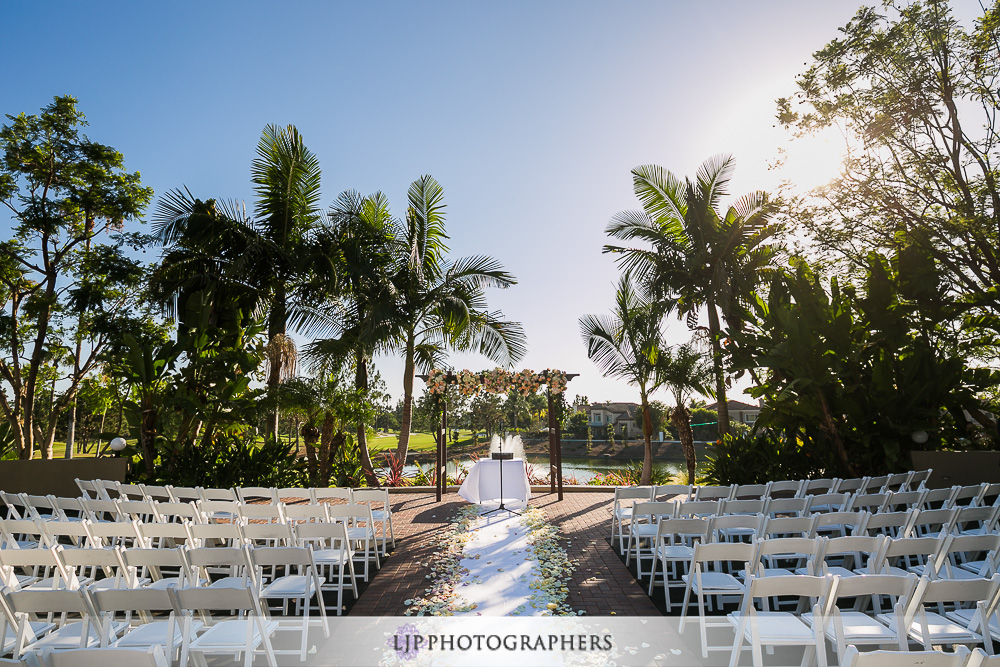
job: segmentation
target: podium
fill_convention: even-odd
[[[480,459],[471,470],[459,490],[459,496],[471,503],[480,504],[487,502],[511,501],[526,504],[531,495],[530,486],[523,459],[494,460]],[[503,466],[503,487],[500,486],[500,466]]]

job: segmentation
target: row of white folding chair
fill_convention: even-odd
[[[267,600],[297,600],[302,618],[285,623],[301,637],[298,649],[284,651],[306,660],[310,607],[316,605],[325,637],[329,635],[318,575],[309,549],[295,548],[256,549],[251,555],[255,568],[284,565],[286,574],[261,587],[182,588],[162,589],[6,591],[2,598],[5,622],[19,630],[11,648],[15,659],[26,653],[56,651],[101,646],[120,648],[158,646],[169,656],[180,654],[180,665],[186,664],[190,654],[245,653],[244,665],[249,665],[258,647],[263,647],[269,664],[276,665],[275,655],[282,653],[270,645],[270,637],[280,629],[278,622],[270,617]],[[214,623],[209,615],[212,610],[240,611],[241,617]],[[169,612],[167,620],[150,620],[152,613]],[[66,614],[73,614],[73,620],[67,621]],[[45,621],[37,620],[44,615],[50,617]],[[195,621],[194,612],[202,619]]]
[[[762,646],[802,645],[810,656],[814,654],[821,666],[826,665],[826,644],[830,643],[844,665],[848,646],[890,646],[905,652],[912,641],[927,651],[938,645],[982,645],[992,655],[992,641],[983,628],[996,609],[1000,587],[1000,576],[972,581],[933,581],[926,578],[869,575],[854,578],[799,576],[750,578],[746,583],[739,611],[729,615],[728,620],[737,630],[730,665],[738,664],[740,651],[745,647],[752,650],[754,665],[763,665]],[[779,596],[795,596],[813,608],[811,613],[780,612],[769,609],[769,601]],[[848,597],[876,605],[875,613],[868,614],[858,608],[843,611],[837,603]],[[882,597],[894,602],[884,613],[877,606]]]
[[[391,505],[388,488],[291,488],[239,487],[235,489],[206,489],[199,487],[180,489],[170,486],[157,487],[145,485],[128,485],[116,483],[119,495],[117,501],[129,503],[131,518],[151,519],[146,516],[135,516],[144,509],[142,505],[131,505],[132,502],[145,502],[160,508],[163,514],[168,510],[185,516],[194,521],[198,519],[185,513],[187,506],[192,503],[201,510],[201,515],[209,520],[217,518],[228,519],[236,514],[231,507],[220,503],[260,504],[247,502],[263,500],[275,505],[285,505],[285,501],[291,499],[299,500],[307,493],[311,504],[325,504],[326,500],[341,499],[347,504],[366,504],[370,506],[374,520],[381,525],[381,549],[384,556],[387,552],[387,543],[395,544]],[[87,482],[78,479],[77,484],[86,496],[88,484],[95,489],[107,489],[107,484],[98,480]],[[112,500],[105,491],[103,501],[108,502]],[[159,521],[155,512],[149,515]],[[99,505],[94,502],[86,504],[95,507]]]
[[[116,522],[0,520],[0,533],[7,548],[26,549],[64,544],[75,547],[105,548],[115,546],[151,548],[189,544],[197,546],[242,544],[251,541],[264,541],[274,544],[288,541],[279,538],[288,534],[294,525],[305,523],[343,523],[352,543],[358,546],[352,552],[363,565],[364,579],[369,580],[371,563],[380,568],[378,533],[368,505],[320,505],[288,506],[292,516],[285,519],[281,510],[281,521],[262,521],[260,517],[270,517],[269,506],[246,505],[246,519],[238,518],[228,523],[192,523],[185,521],[172,523],[142,522],[137,520]],[[250,508],[258,508],[258,515]]]
[[[357,596],[357,586],[353,563],[353,553],[345,524],[329,523],[279,527],[284,529],[257,532],[263,543],[249,539],[244,542],[235,541],[221,546],[185,545],[174,548],[123,547],[103,548],[65,548],[61,546],[39,549],[0,550],[0,580],[4,586],[17,590],[44,590],[88,587],[100,590],[145,587],[157,588],[207,584],[211,581],[212,586],[245,585],[249,582],[264,582],[248,571],[252,554],[261,549],[262,554],[277,548],[307,548],[315,554],[316,562],[326,574],[326,588],[337,593],[339,611],[347,574],[352,592]],[[211,578],[210,574],[222,572],[225,576],[220,580]]]

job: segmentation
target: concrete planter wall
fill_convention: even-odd
[[[984,482],[991,483],[1000,482],[1000,451],[963,451],[959,452],[911,451],[911,459],[914,470],[934,469],[927,484],[928,488],[943,488],[959,485],[963,486],[979,484]]]
[[[96,479],[114,480],[124,483],[127,466],[127,458],[96,458],[0,461],[0,490],[12,493],[26,493],[34,495],[42,495],[51,494],[62,497],[78,497],[81,493],[74,480],[78,478],[87,480]]]

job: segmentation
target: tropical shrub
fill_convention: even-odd
[[[245,486],[292,487],[301,485],[304,480],[302,467],[294,451],[285,443],[271,437],[258,446],[255,430],[242,433],[234,434],[219,433],[207,445],[188,443],[179,444],[172,448],[172,465],[169,469],[162,466],[158,471],[158,483],[185,486],[227,487]]]
[[[595,486],[639,486],[642,474],[642,463],[637,461],[629,461],[622,470],[611,470],[604,473],[598,473],[585,484]],[[672,483],[672,476],[663,469],[652,467],[651,485],[663,485]]]
[[[827,476],[826,469],[822,467],[823,457],[815,456],[815,445],[771,430],[762,430],[752,434],[748,429],[729,434],[712,446],[704,468],[704,474],[700,481],[706,484],[726,485],[735,484],[756,484],[788,479],[804,479]]]

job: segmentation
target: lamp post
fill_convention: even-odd
[[[109,444],[110,449],[115,452],[115,456],[120,456],[120,452],[124,450],[127,445],[127,443],[125,439],[119,436],[111,440]]]

